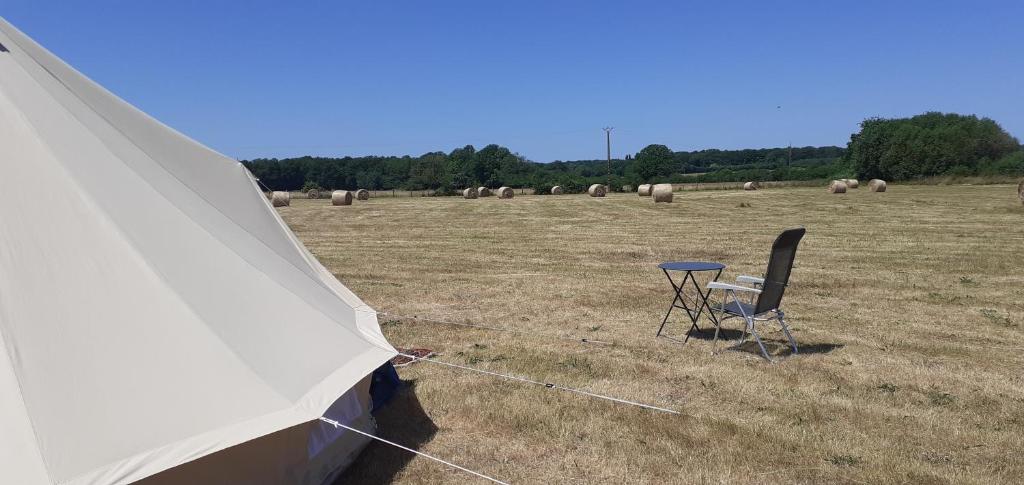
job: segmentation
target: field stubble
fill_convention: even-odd
[[[513,483],[685,483],[694,482],[1007,483],[1024,481],[1024,302],[1024,210],[1010,186],[894,186],[880,195],[863,188],[838,196],[817,188],[677,193],[674,204],[656,204],[633,195],[518,196],[514,199],[382,198],[337,208],[322,200],[295,199],[279,212],[309,248],[344,283],[378,311],[500,326],[529,333],[518,334],[409,321],[381,315],[384,332],[395,346],[434,348],[443,360],[548,381],[679,410],[682,416],[661,414],[422,363],[400,370],[409,387],[380,418],[380,435]],[[763,330],[782,362],[767,365],[749,348],[711,355],[711,341],[698,337],[685,344],[653,336],[673,294],[656,264],[669,260],[712,260],[728,264],[722,280],[763,272],[771,242],[782,229],[800,225],[807,229],[783,304],[803,353],[787,357],[780,332]],[[470,477],[421,458],[409,460],[399,451],[372,444],[344,478],[359,482],[465,483]],[[559,335],[615,342],[611,347],[560,341]],[[667,330],[680,338],[687,327],[676,317]]]

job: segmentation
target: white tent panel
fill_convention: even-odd
[[[329,274],[299,243],[263,197],[244,167],[163,126],[91,82],[0,19],[0,96],[0,191],[6,198],[0,209],[0,387],[0,477],[19,483],[120,483],[136,480],[246,441],[315,419],[342,395],[395,353],[380,333],[375,313]]]

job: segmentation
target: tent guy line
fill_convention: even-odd
[[[444,460],[395,443],[377,436],[349,426],[343,424],[335,420],[320,416],[319,420],[335,427],[343,428],[384,443],[449,466],[481,478],[497,484],[506,485],[510,484]]]
[[[414,315],[411,316],[387,312],[381,312],[377,314],[401,319],[459,326],[515,333],[527,335],[536,336],[536,333],[530,333],[515,329],[476,324],[464,323],[438,319],[421,317]],[[546,335],[547,337],[579,343],[583,343],[615,346],[616,342],[612,342],[576,337],[568,337],[562,336]]]
[[[459,369],[517,381],[542,386],[549,389],[555,389],[619,403],[671,414],[680,415],[683,414],[678,411],[642,403],[613,397],[555,384],[538,381],[522,377],[494,372],[438,360],[424,358],[402,353],[397,354],[415,361],[427,362]]]

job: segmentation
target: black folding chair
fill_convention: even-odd
[[[743,343],[746,339],[748,332],[753,335],[765,359],[772,361],[755,327],[756,322],[773,320],[777,320],[793,349],[794,354],[798,352],[797,345],[786,324],[784,312],[780,310],[780,304],[788,282],[799,243],[806,231],[803,227],[784,231],[774,242],[766,273],[763,278],[748,276],[738,276],[737,283],[750,283],[754,287],[718,282],[712,282],[708,284],[709,291],[717,289],[723,290],[722,304],[712,310],[720,312],[714,338],[714,345],[717,349],[717,342],[722,321],[731,318],[744,318],[746,325],[737,346]],[[740,300],[737,293],[749,295],[749,303]]]

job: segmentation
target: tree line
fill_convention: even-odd
[[[533,162],[505,147],[493,144],[478,149],[470,144],[447,152],[430,152],[419,156],[303,157],[281,159],[265,158],[242,161],[264,185],[275,190],[340,189],[365,188],[375,190],[405,189],[410,190],[430,189],[442,194],[455,192],[460,188],[474,186],[532,187],[539,192],[547,192],[552,185],[561,185],[568,192],[582,192],[592,183],[608,184],[612,190],[649,182],[697,182],[810,179],[827,177],[846,150],[839,147],[793,147],[790,164],[790,148],[731,150],[672,151],[663,145],[651,145],[625,159],[603,160],[579,160],[544,163]]]
[[[897,181],[940,175],[1024,175],[1024,153],[1019,142],[991,119],[974,116],[931,112],[907,118],[886,119],[872,118],[864,121],[859,132],[852,134],[847,147],[827,146],[784,147],[734,150],[675,151],[664,145],[653,144],[623,159],[534,162],[507,148],[493,143],[478,150],[473,145],[415,156],[394,156],[265,158],[242,161],[264,185],[276,190],[337,189],[410,190],[432,190],[439,194],[452,194],[465,187],[484,186],[532,187],[539,193],[547,193],[552,185],[561,185],[567,193],[582,192],[592,183],[606,183],[612,191],[652,182],[693,183],[832,179],[853,177]]]

